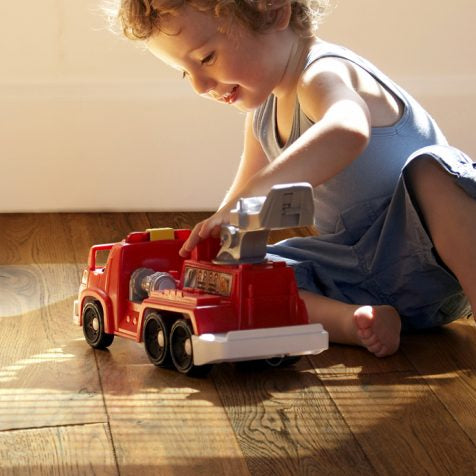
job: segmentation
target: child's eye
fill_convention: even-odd
[[[201,64],[204,65],[209,65],[213,63],[215,59],[215,54],[216,53],[212,52],[206,56],[201,60]]]

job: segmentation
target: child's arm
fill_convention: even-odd
[[[207,219],[197,224],[192,231],[191,235],[185,243],[180,251],[181,256],[188,256],[199,241],[211,235],[215,237],[219,235],[221,225],[229,222],[229,211],[234,208],[238,199],[244,196],[242,191],[246,190],[246,186],[250,179],[269,163],[269,162],[259,142],[255,137],[253,131],[253,113],[249,112],[246,117],[245,124],[244,145],[243,152],[236,175],[230,188],[222,202],[217,212]]]
[[[244,137],[244,145],[243,152],[236,175],[230,188],[223,199],[219,209],[229,203],[235,203],[241,196],[242,191],[248,182],[256,173],[270,163],[261,146],[255,136],[253,130],[253,113],[250,112],[246,114]]]
[[[340,60],[331,58],[318,61],[305,71],[299,83],[297,91],[302,110],[315,123],[306,131],[279,156],[251,178],[244,190],[247,196],[265,194],[274,184],[306,181],[315,187],[325,182],[340,172],[362,153],[367,145],[370,134],[370,114],[366,103],[357,92],[352,83],[351,70]]]
[[[188,254],[199,241],[218,229],[221,224],[228,222],[229,211],[234,208],[239,197],[265,195],[273,185],[280,183],[308,182],[315,186],[322,184],[340,172],[361,154],[368,142],[370,133],[370,115],[367,105],[352,84],[351,68],[339,60],[325,59],[315,62],[300,78],[297,91],[302,110],[315,124],[311,127],[272,162],[266,161],[262,150],[251,129],[249,118],[247,122],[245,145],[247,144],[238,175],[220,208],[213,216],[197,225],[182,249],[184,255]],[[247,150],[251,154],[247,158]],[[255,157],[256,162],[250,159]]]

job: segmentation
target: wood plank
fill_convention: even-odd
[[[107,426],[103,424],[58,427],[0,432],[0,475],[5,476],[24,476],[29,475],[40,476],[60,475],[85,475],[97,474],[102,476],[114,475],[118,474],[111,441],[109,437]]]
[[[151,213],[147,213],[147,216],[150,221],[152,227],[166,227],[191,229],[199,222],[211,216],[214,213],[205,211],[203,212],[169,212]]]
[[[82,339],[81,329],[72,327],[71,320],[72,311],[70,298],[35,308],[35,299],[19,307],[31,309],[27,312],[16,312],[12,306],[7,306],[9,314],[2,313],[0,320],[0,346],[2,350],[0,357],[0,429],[24,428],[81,423],[100,422],[106,420],[94,356],[78,343],[78,339]],[[35,280],[39,295],[46,294],[45,288],[55,281],[56,272],[47,279],[44,270],[36,275],[33,271],[29,274]],[[45,279],[45,284],[41,284],[41,279]]]
[[[14,264],[71,263],[82,263],[86,261],[89,248],[94,244],[120,241],[130,232],[144,229],[151,226],[146,213],[71,213],[53,214],[46,213],[42,214],[0,214],[0,265]]]
[[[62,216],[45,214],[40,216],[0,216],[0,243],[6,243],[8,252],[2,254],[3,263],[0,267],[0,371],[0,430],[84,423],[104,422],[106,418],[94,355],[77,342],[82,338],[82,331],[72,325],[72,301],[77,294],[79,278],[79,268],[72,262],[70,241]]]
[[[418,334],[406,336],[402,345],[403,351],[447,410],[476,445],[476,420],[474,413],[476,398],[476,326],[473,319],[461,319],[447,326],[427,333],[423,336]]]
[[[79,214],[64,214],[63,218],[66,224],[68,230],[67,234],[71,237],[70,244],[70,253],[76,263],[86,263],[90,247],[96,244],[120,242],[123,239],[131,232],[144,230],[150,227],[150,222],[146,213],[83,213]]]
[[[348,375],[393,372],[401,372],[414,370],[414,366],[408,359],[403,352],[400,351],[391,356],[383,358],[377,358],[365,349],[361,347],[335,344],[331,343],[328,350],[318,355],[309,357],[313,366],[320,376],[329,375]]]
[[[0,474],[172,474],[389,474],[473,474],[475,469],[476,421],[472,416],[476,395],[476,327],[473,321],[459,321],[441,330],[403,337],[401,350],[391,358],[376,359],[363,349],[334,345],[324,354],[302,360],[297,368],[248,372],[229,364],[216,365],[208,379],[194,380],[150,364],[141,345],[117,338],[108,351],[93,351],[84,341],[81,329],[71,323],[72,302],[77,292],[81,272],[91,244],[121,240],[127,233],[153,226],[191,227],[209,213],[129,214],[106,213],[102,214],[80,214],[0,215],[0,421]]]
[[[304,358],[296,368],[254,371],[247,366],[243,368],[228,364],[218,365],[213,377],[224,407],[229,417],[247,462],[251,475],[271,474],[275,475],[306,474],[369,474],[373,472],[372,466],[353,435],[348,430],[347,425],[323,385]]]
[[[356,439],[378,474],[473,474],[476,467],[476,449],[474,444],[437,398],[432,390],[416,372],[398,372],[378,374],[327,376],[321,377],[325,386]]]
[[[248,474],[248,470],[237,442],[212,380],[189,378],[171,370],[157,368],[150,363],[142,346],[134,342],[116,338],[109,351],[97,352],[103,390],[112,433],[122,475],[154,475],[165,474],[222,474],[239,476]]]
[[[73,263],[74,261],[68,252],[70,240],[68,230],[61,215],[53,214],[0,214],[0,261],[1,265],[13,264],[54,263]]]

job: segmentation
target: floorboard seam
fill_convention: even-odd
[[[120,476],[120,470],[114,438],[112,430],[110,423],[110,418],[106,401],[104,391],[99,363],[97,357],[96,351],[94,351],[94,355],[96,367],[98,375],[100,389],[103,402],[104,409],[106,414],[106,423],[111,443],[113,455],[117,473],[118,476]]]
[[[361,444],[358,437],[354,433],[345,416],[341,411],[338,404],[334,399],[331,393],[328,389],[324,380],[320,377],[324,377],[323,375],[319,374],[318,370],[314,366],[312,360],[309,356],[304,356],[313,370],[316,377],[321,383],[330,400],[333,404],[336,410],[342,419],[349,433],[352,437],[355,443],[360,449],[370,467],[374,470],[373,474],[377,474],[377,471],[373,464],[371,459],[368,455],[364,448]]]
[[[102,421],[98,421],[96,422],[76,423],[72,423],[49,425],[36,426],[28,427],[8,428],[0,430],[0,434],[5,433],[11,433],[19,431],[29,431],[49,429],[59,428],[80,427],[84,427],[96,425],[103,425],[108,422]]]
[[[439,402],[449,415],[456,425],[468,439],[474,447],[476,447],[476,443],[471,436],[464,427],[455,416],[447,404],[440,398],[438,394],[430,383],[426,381],[425,375],[418,373],[422,379],[428,387],[430,391],[436,399]]]
[[[241,455],[246,466],[248,470],[248,474],[251,476],[252,474],[247,461],[248,459],[244,452],[241,444],[234,428],[234,426],[227,408],[223,399],[222,398],[221,393],[217,385],[216,381],[213,377],[213,375],[211,375],[212,380],[220,402],[222,407],[225,414],[231,430],[234,436],[237,445],[241,452]]]

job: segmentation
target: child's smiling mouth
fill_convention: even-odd
[[[235,85],[231,91],[225,94],[220,98],[218,99],[222,102],[224,102],[227,104],[233,104],[236,100],[238,98],[238,94],[239,86]]]

